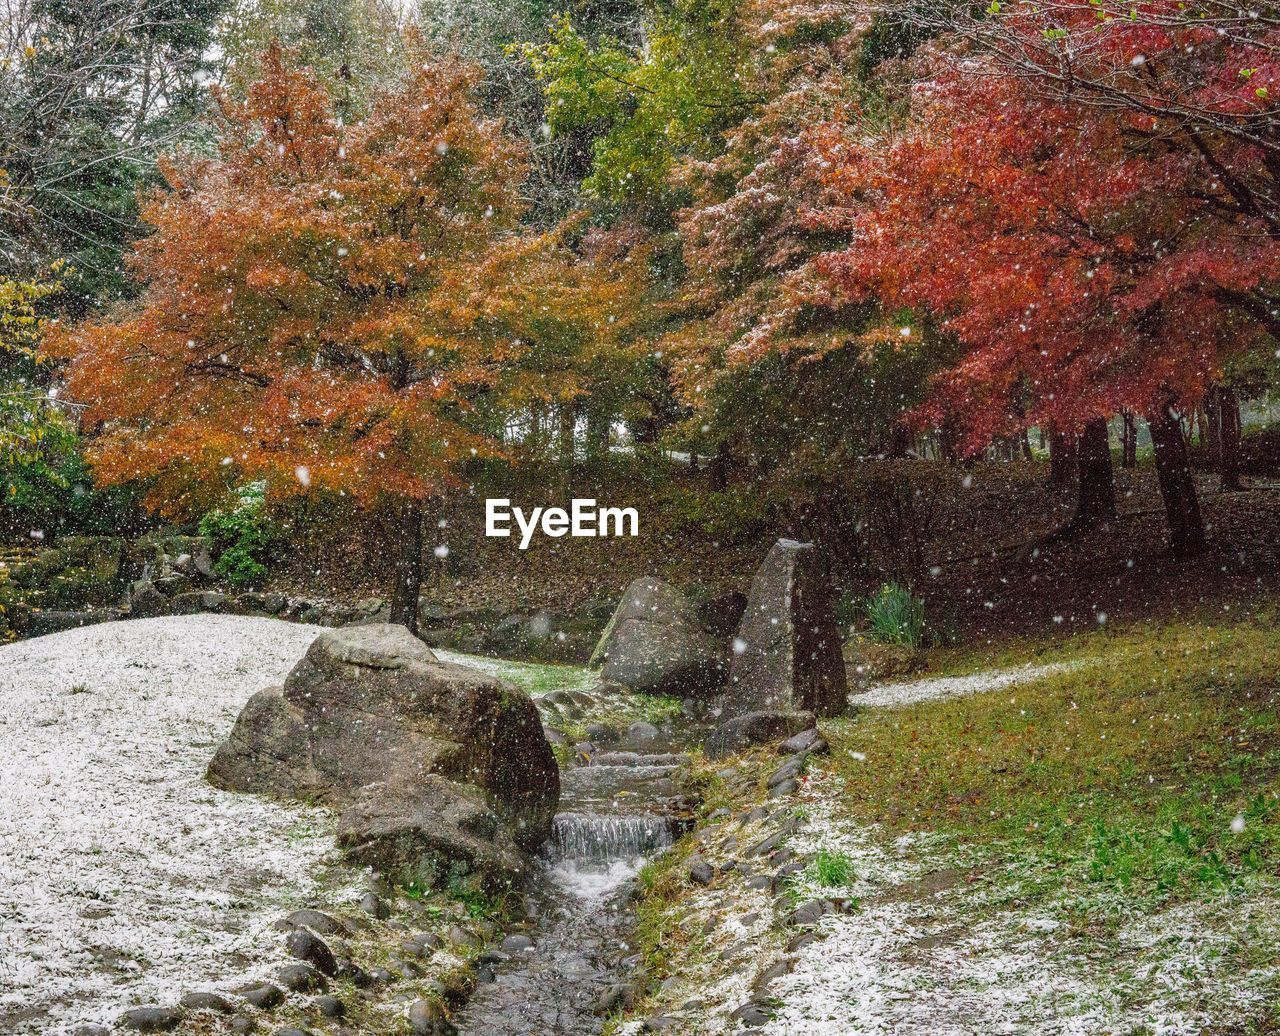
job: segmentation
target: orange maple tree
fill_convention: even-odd
[[[276,496],[323,488],[354,496],[363,506],[394,509],[404,521],[391,619],[416,628],[416,603],[421,580],[421,503],[458,482],[462,466],[475,457],[499,454],[500,407],[539,396],[569,397],[582,389],[559,362],[549,378],[547,355],[575,356],[619,341],[634,280],[577,260],[562,230],[540,235],[520,233],[523,148],[475,106],[476,68],[451,60],[420,60],[399,87],[376,100],[366,120],[344,126],[317,80],[275,46],[264,55],[262,77],[240,102],[219,94],[220,146],[217,157],[171,160],[162,167],[168,185],[149,200],[142,214],[154,232],[136,247],[131,270],[146,285],[138,304],[112,318],[54,330],[47,349],[67,362],[66,383],[97,431],[90,452],[97,478],[105,484],[150,479],[152,505],[177,514],[207,505],[209,491],[260,478]]]

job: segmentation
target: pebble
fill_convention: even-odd
[[[218,994],[210,992],[190,992],[180,998],[179,1006],[188,1011],[207,1010],[222,1014],[230,1014],[233,1010],[232,1004],[226,999]]]
[[[644,744],[659,738],[659,731],[656,726],[645,721],[636,721],[627,728],[627,739],[633,743]]]
[[[306,927],[299,927],[291,931],[286,942],[286,948],[290,955],[312,965],[319,971],[328,976],[336,976],[338,969],[336,959],[332,951],[322,938]]]
[[[741,1021],[747,1025],[762,1025],[770,1019],[770,1013],[760,1005],[753,1002],[748,1002],[731,1013],[730,1018]]]
[[[385,903],[373,892],[369,892],[362,899],[360,903],[360,909],[376,919],[385,919],[390,916],[390,912]]]
[[[304,992],[322,991],[327,988],[327,982],[325,978],[319,971],[307,964],[290,964],[282,967],[276,972],[279,982],[286,988],[295,992]]]
[[[822,740],[819,730],[815,727],[796,734],[780,743],[777,749],[779,755],[790,755],[796,753],[814,751],[813,747],[818,741]]]
[[[291,913],[278,924],[283,927],[290,929],[301,927],[306,927],[321,935],[343,935],[350,934],[350,930],[347,925],[331,915],[315,909],[299,909]]]
[[[474,934],[459,926],[455,925],[449,928],[444,938],[446,943],[452,947],[473,948],[480,945],[480,941]]]
[[[237,991],[248,1004],[263,1010],[268,1010],[277,1006],[283,1002],[285,998],[283,991],[278,987],[268,982],[258,985],[249,986]]]
[[[176,1029],[186,1015],[180,1008],[166,1007],[142,1007],[126,1011],[119,1020],[119,1027],[140,1032],[167,1032]]]
[[[312,1001],[313,1005],[322,1016],[333,1018],[343,1017],[345,1011],[345,1005],[339,998],[329,995],[321,995]]]
[[[714,880],[715,872],[711,865],[704,859],[700,857],[694,857],[690,862],[688,872],[690,880],[699,885],[708,886]]]
[[[421,1036],[432,1036],[440,1030],[440,1026],[447,1022],[442,1008],[433,1000],[419,999],[410,1005],[408,1015],[409,1024],[412,1032]]]

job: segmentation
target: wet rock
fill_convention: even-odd
[[[739,753],[753,746],[788,737],[813,725],[815,718],[811,712],[767,711],[755,711],[736,716],[726,721],[714,730],[705,743],[704,751],[709,758],[716,759]]]
[[[134,586],[129,598],[129,618],[146,618],[164,615],[168,606],[168,599],[156,587],[153,583],[146,581]]]
[[[788,755],[805,752],[813,752],[813,746],[822,739],[819,730],[814,727],[797,734],[780,743],[777,750],[779,755]]]
[[[715,636],[722,638],[731,637],[738,628],[748,603],[747,596],[739,591],[732,591],[709,598],[697,604],[697,615],[702,626]]]
[[[773,772],[767,779],[767,787],[771,788],[786,781],[795,779],[803,772],[804,766],[803,758],[793,757]]]
[[[812,944],[817,941],[817,936],[811,932],[804,932],[790,939],[786,946],[787,953],[794,953],[803,948]]]
[[[421,999],[410,1004],[408,1018],[411,1031],[418,1036],[438,1036],[455,1031],[449,1022],[442,1006],[433,1000]]]
[[[804,903],[795,908],[788,916],[788,923],[800,927],[814,924],[822,917],[835,911],[834,905],[828,900],[813,900]]]
[[[480,946],[480,939],[474,934],[459,926],[454,925],[449,928],[444,938],[447,945],[456,948],[474,948]]]
[[[534,949],[534,945],[531,939],[527,936],[519,934],[513,934],[504,939],[502,945],[503,950],[509,953],[524,952]]]
[[[605,1015],[615,1011],[629,1008],[634,1000],[634,994],[632,988],[626,983],[615,983],[610,985],[598,995],[594,1005],[594,1013],[598,1015]]]
[[[688,874],[691,881],[702,886],[709,886],[714,879],[715,872],[711,865],[704,859],[700,857],[695,857],[689,862]]]
[[[773,545],[753,580],[748,601],[737,635],[724,708],[729,716],[763,712],[810,712],[822,717],[844,713],[849,695],[840,634],[835,622],[833,603],[824,561],[815,545],[782,539]]]
[[[220,995],[212,992],[197,992],[188,993],[182,996],[179,1001],[179,1006],[183,1009],[189,1011],[209,1011],[220,1014],[230,1014],[233,1010],[233,1006],[229,1001]]]
[[[314,967],[308,964],[291,964],[281,967],[277,972],[277,978],[281,985],[294,992],[310,992],[321,991],[328,987],[325,977]]]
[[[602,679],[643,693],[699,696],[713,693],[723,684],[726,673],[725,659],[716,640],[702,628],[695,608],[677,589],[655,578],[643,577],[630,583],[593,653],[591,665],[602,665]]]
[[[345,1014],[345,1006],[342,1000],[334,996],[328,995],[317,996],[312,1002],[312,1006],[323,1016],[330,1018],[339,1018]]]
[[[290,955],[308,963],[325,975],[331,976],[336,975],[338,968],[336,959],[332,951],[322,938],[306,927],[299,927],[290,932],[286,944],[286,948]]]
[[[606,745],[616,743],[620,736],[616,729],[604,723],[593,722],[586,725],[585,732],[592,743]]]
[[[244,1000],[251,1005],[262,1010],[269,1010],[283,1003],[285,998],[284,992],[278,987],[269,983],[262,983],[244,987],[236,991]]]
[[[120,1027],[128,1030],[147,1033],[174,1031],[185,1018],[185,1013],[181,1008],[171,1007],[152,1007],[137,1008],[127,1011],[121,1016],[118,1023]]]
[[[435,884],[460,866],[497,883],[523,871],[523,850],[533,851],[548,837],[559,794],[558,769],[532,703],[519,689],[470,668],[442,662],[403,626],[371,625],[338,629],[317,638],[280,688],[263,691],[251,698],[209,766],[208,779],[220,788],[327,802],[340,808],[339,844],[354,861],[377,868],[399,882]]]
[[[348,925],[329,914],[316,909],[300,909],[294,911],[279,922],[277,926],[287,930],[300,927],[306,927],[320,935],[350,935],[350,929]]]
[[[757,1003],[750,1002],[739,1007],[731,1013],[730,1018],[739,1021],[748,1026],[757,1026],[765,1024],[770,1019],[771,1015],[768,1009]]]

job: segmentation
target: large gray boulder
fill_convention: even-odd
[[[822,558],[815,545],[782,539],[773,545],[753,580],[746,608],[735,640],[724,714],[732,717],[761,712],[780,713],[811,712],[820,717],[839,715],[847,708],[848,687],[839,631],[835,621],[831,591]]]
[[[602,665],[601,676],[605,681],[620,684],[636,692],[694,697],[716,693],[723,684],[727,672],[724,655],[715,639],[701,627],[695,607],[677,589],[655,578],[643,577],[630,582],[592,656],[591,665]]]
[[[339,842],[353,859],[377,867],[396,880],[433,883],[465,869],[487,881],[504,879],[523,868],[524,856],[547,839],[559,797],[559,772],[531,700],[514,686],[472,669],[441,661],[403,626],[375,625],[342,628],[318,637],[281,687],[264,690],[250,699],[208,768],[208,779],[220,788],[327,803],[340,809]]]

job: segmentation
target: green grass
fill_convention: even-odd
[[[907,588],[897,583],[887,583],[865,602],[865,610],[869,625],[869,636],[879,642],[915,648],[924,646],[927,634],[924,605],[920,599],[913,596]]]
[[[806,876],[817,886],[825,888],[846,888],[854,878],[852,861],[843,853],[819,849],[806,868]]]
[[[1254,874],[1280,874],[1280,631],[1272,614],[1238,622],[1173,621],[1085,637],[1040,659],[1094,662],[1017,687],[899,710],[878,710],[831,724],[829,733],[850,812],[860,819],[883,822],[891,830],[936,830],[964,844],[988,848],[995,861],[1045,875],[1044,891],[1073,886],[1170,899],[1228,888]],[[1232,830],[1239,815],[1244,829]]]

